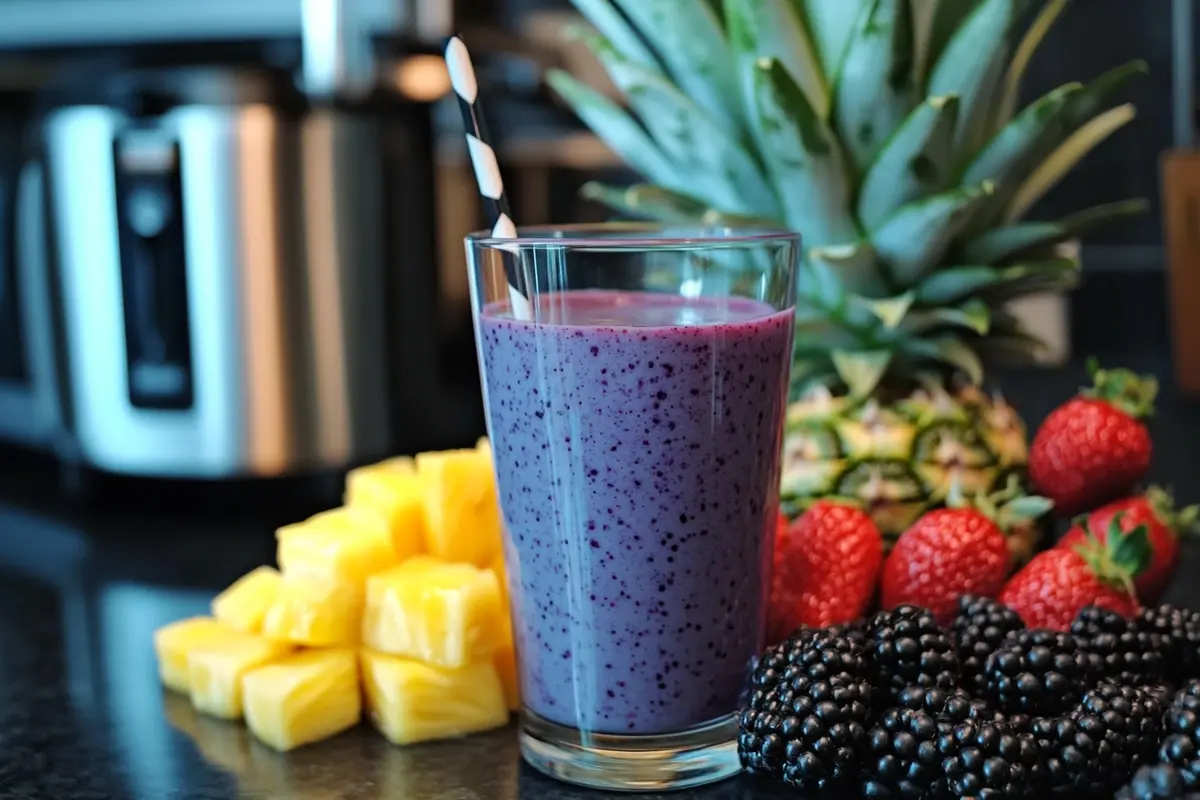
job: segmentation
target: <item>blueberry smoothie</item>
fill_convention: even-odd
[[[551,722],[589,732],[638,735],[678,732],[734,712],[749,663],[761,645],[770,549],[777,511],[778,471],[792,337],[792,314],[753,300],[607,291],[574,291],[541,296],[537,323],[513,319],[506,304],[486,306],[478,322],[490,426],[504,520],[514,621],[526,709]]]

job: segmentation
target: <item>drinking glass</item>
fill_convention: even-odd
[[[523,704],[520,741],[523,756],[533,767],[565,781],[603,789],[660,790],[710,783],[738,772],[735,714],[750,665],[762,645],[771,547],[777,518],[780,457],[793,333],[793,299],[800,248],[798,235],[778,230],[619,225],[521,230],[517,239],[496,239],[484,232],[466,238],[484,400],[505,528],[505,550]]]

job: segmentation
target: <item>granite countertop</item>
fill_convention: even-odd
[[[178,800],[233,797],[440,800],[582,800],[606,796],[565,786],[537,774],[520,762],[513,728],[458,741],[402,749],[393,747],[365,726],[323,743],[280,756],[251,740],[240,726],[196,717],[183,699],[160,690],[151,645],[151,632],[162,623],[204,610],[213,593],[250,568],[272,558],[274,515],[175,501],[109,503],[109,510],[82,509],[59,500],[49,468],[0,455],[0,798]],[[1108,365],[1122,365],[1157,374],[1164,384],[1155,426],[1158,433],[1153,481],[1173,486],[1180,501],[1200,501],[1200,405],[1174,391],[1163,340],[1130,333],[1163,325],[1161,314],[1149,313],[1126,319],[1109,317],[1088,344]],[[1085,379],[1083,363],[1077,359],[1063,367],[1001,375],[1004,392],[1032,425]],[[742,778],[704,789],[669,795],[680,800],[734,800],[796,796]],[[1200,608],[1200,544],[1186,546],[1183,572],[1167,600]],[[1131,299],[1128,292],[1107,295],[1116,309]]]

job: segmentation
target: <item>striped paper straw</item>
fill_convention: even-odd
[[[496,154],[488,136],[479,101],[477,79],[469,53],[463,41],[456,35],[446,39],[444,56],[463,120],[469,154],[479,190],[489,217],[493,237],[500,239],[517,239],[517,231],[511,216],[509,203],[505,192]],[[530,319],[531,311],[528,294],[514,259],[505,259],[505,267],[513,313],[517,318]],[[514,247],[509,251],[516,255],[518,250]]]

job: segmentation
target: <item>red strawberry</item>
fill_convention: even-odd
[[[1176,511],[1170,493],[1154,486],[1143,494],[1116,501],[1092,512],[1086,516],[1086,526],[1104,541],[1113,531],[1122,535],[1139,526],[1145,526],[1151,551],[1150,565],[1137,576],[1134,582],[1139,601],[1146,604],[1156,603],[1165,592],[1180,559],[1178,540],[1180,535],[1194,532],[1200,512],[1200,506],[1192,506]],[[1087,534],[1082,524],[1075,524],[1059,541],[1055,547],[1071,548],[1087,542]],[[1119,518],[1119,527],[1112,527]]]
[[[1102,371],[1091,363],[1094,386],[1052,411],[1037,432],[1029,455],[1029,475],[1039,492],[1053,500],[1059,516],[1070,517],[1126,494],[1144,477],[1149,467],[1152,449],[1151,437],[1141,420],[1151,414],[1158,383],[1151,377],[1140,377],[1127,370]]]
[[[861,617],[873,596],[882,560],[882,539],[870,516],[855,506],[820,499],[790,525],[780,530],[776,537],[768,621],[768,638],[771,643],[781,641],[801,626],[821,627],[855,620]]]
[[[1081,609],[1093,604],[1131,618],[1139,608],[1133,585],[1134,579],[1144,570],[1150,559],[1150,549],[1145,526],[1139,526],[1124,536],[1107,536],[1103,542],[1089,531],[1086,542],[1073,548],[1054,548],[1038,555],[1011,579],[1000,594],[1000,602],[1017,612],[1028,627],[1066,631]]]
[[[953,492],[948,507],[926,513],[898,539],[884,566],[882,580],[882,606],[887,609],[907,604],[925,607],[933,613],[941,624],[949,624],[957,612],[959,598],[965,595],[995,597],[1002,589],[1010,571],[1011,559],[1005,529],[1015,523],[1040,516],[1050,509],[1050,501],[1036,497],[1016,497],[1017,486],[991,497],[980,497],[972,504],[965,503]],[[997,507],[995,499],[1009,500],[1006,505]]]

